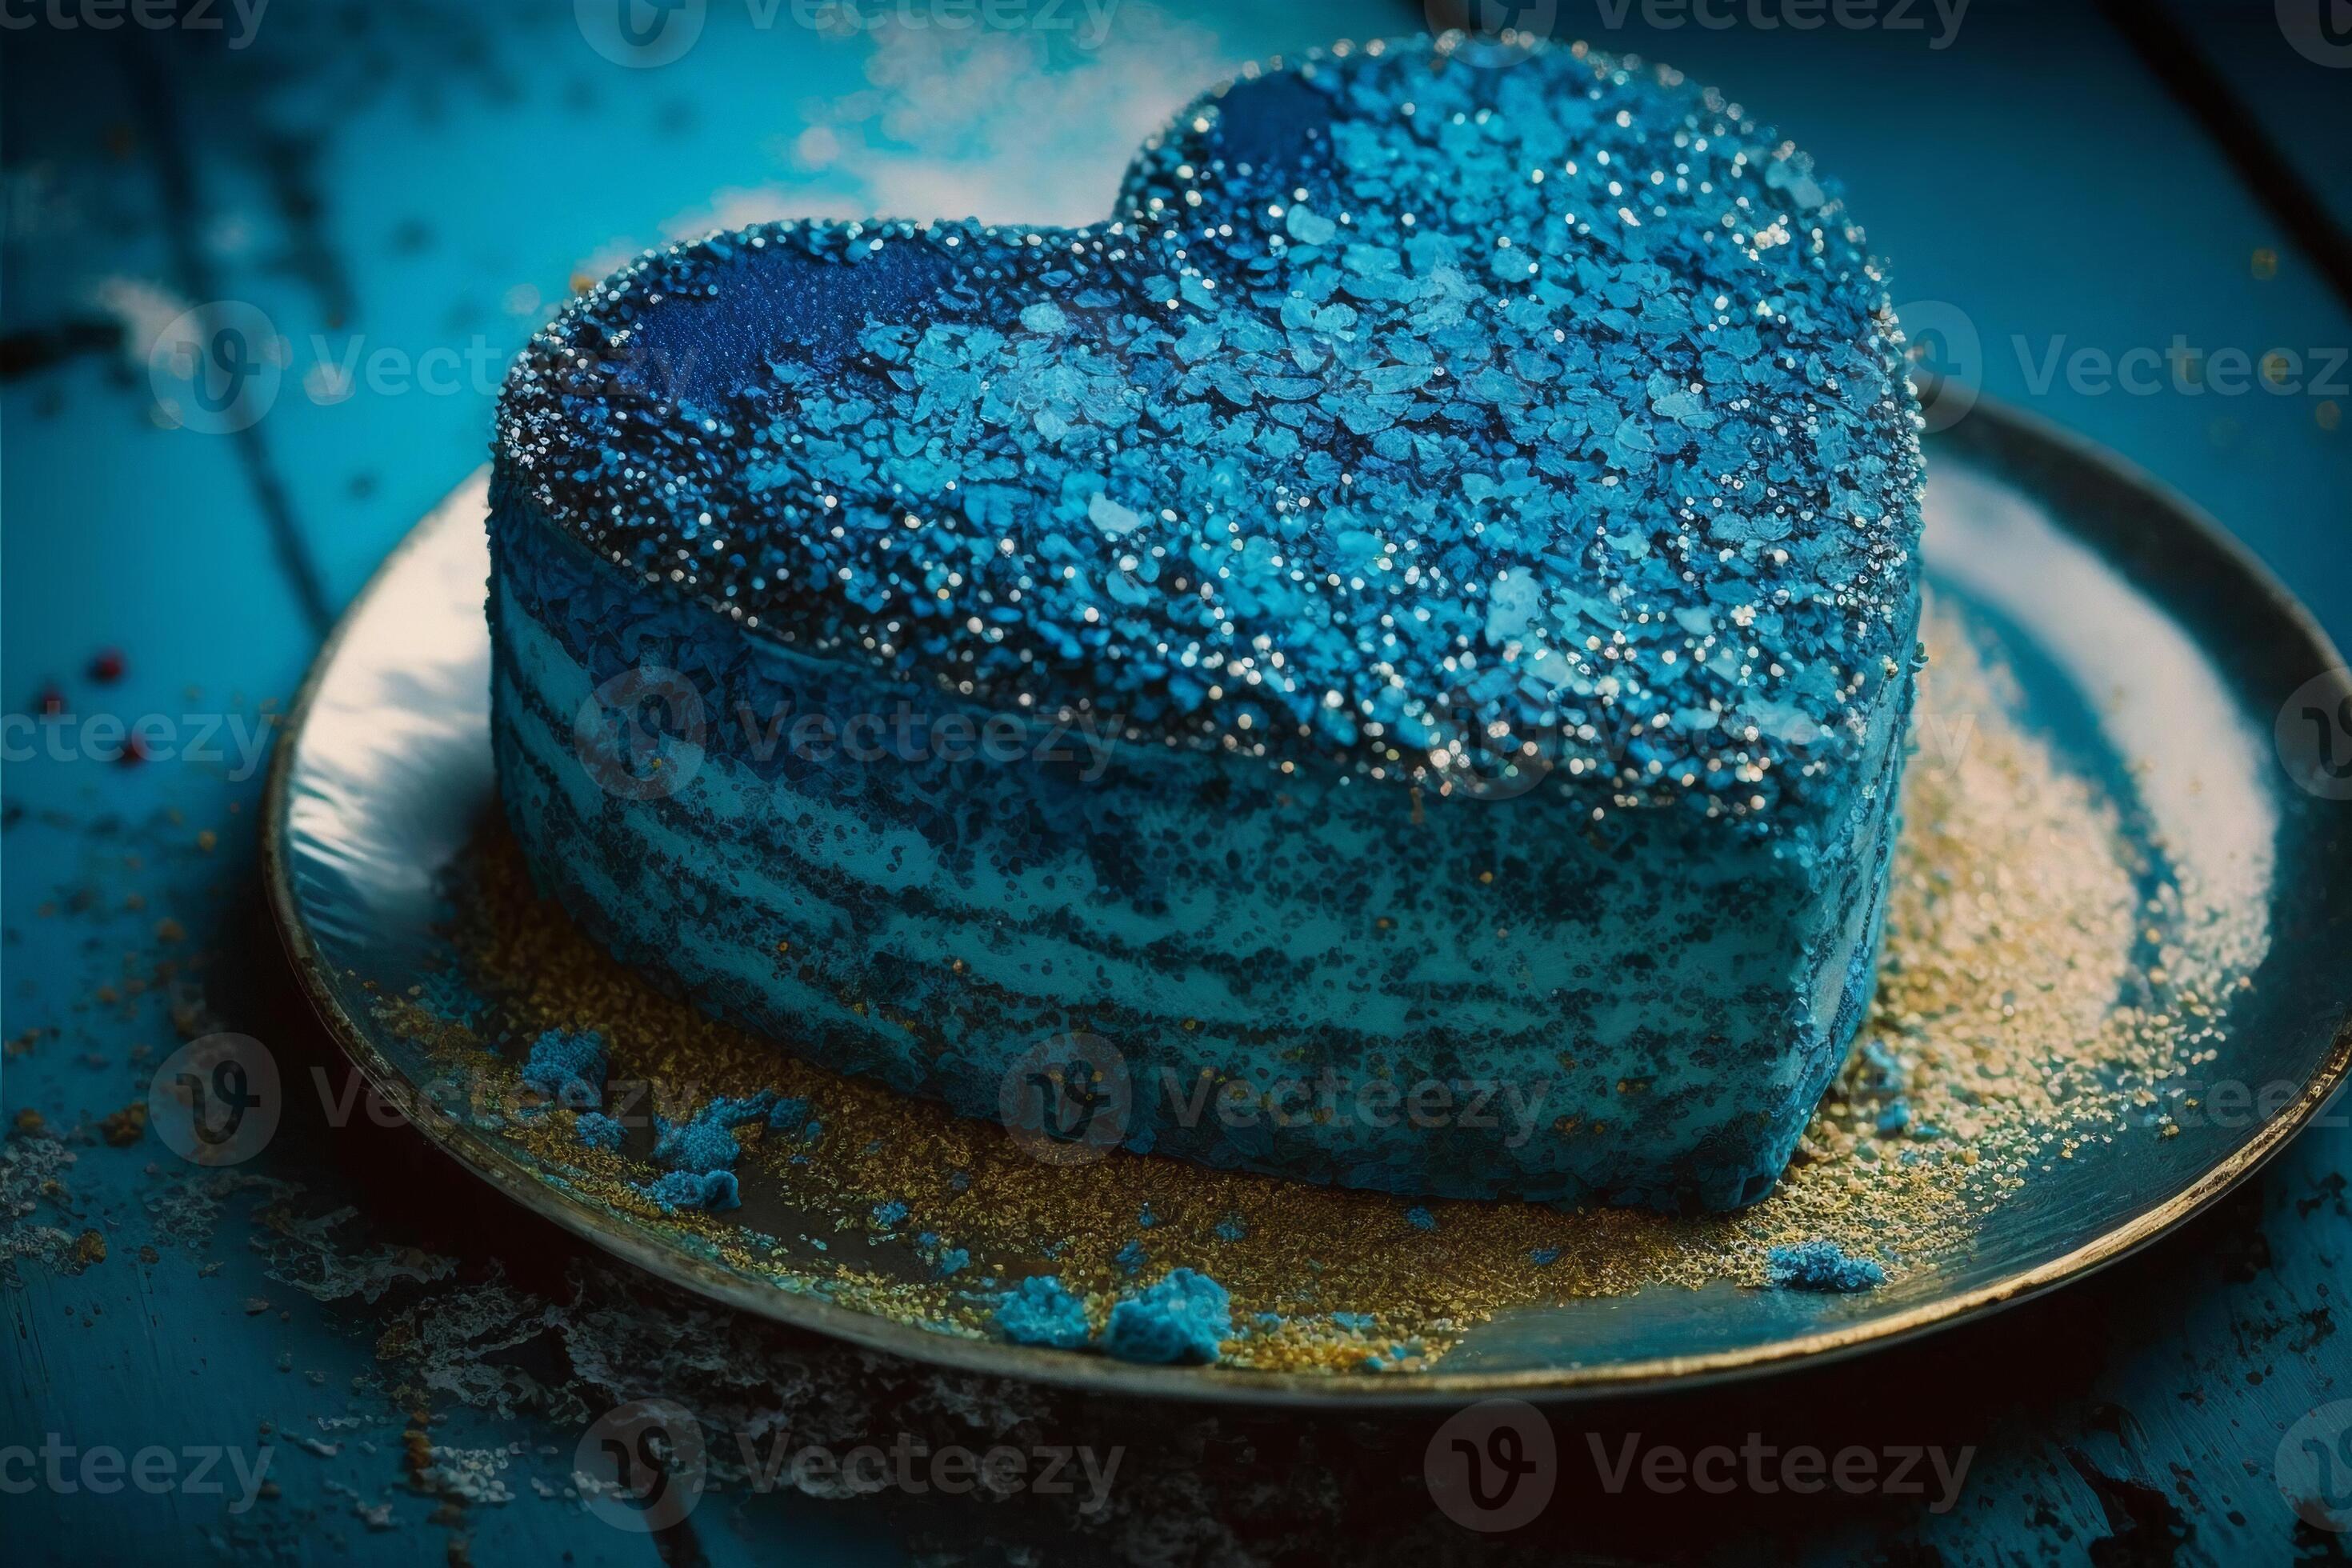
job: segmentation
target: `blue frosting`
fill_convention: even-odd
[[[1848,1293],[1865,1291],[1886,1282],[1885,1270],[1874,1261],[1848,1255],[1835,1242],[1819,1239],[1800,1244],[1776,1247],[1768,1255],[1768,1276],[1773,1285],[1780,1288],[1820,1292]]]
[[[540,510],[648,585],[694,597],[754,634],[1002,705],[1113,713],[1131,731],[1282,758],[1317,751],[1442,788],[1539,751],[1598,799],[1695,794],[1734,816],[1756,810],[1856,740],[1877,687],[1905,675],[1919,481],[1915,416],[1884,280],[1834,191],[1803,154],[1675,73],[1559,49],[1503,71],[1465,68],[1426,40],[1335,50],[1206,96],[1136,160],[1114,221],[1073,231],[890,223],[779,224],[659,251],[593,289],[535,341],[513,374],[499,425],[499,465]]]
[[[1103,1336],[1103,1349],[1117,1359],[1156,1364],[1209,1364],[1219,1359],[1222,1342],[1233,1334],[1230,1297],[1224,1288],[1213,1279],[1181,1267],[1139,1294],[1115,1303]]]
[[[1088,1342],[1089,1331],[1083,1302],[1071,1294],[1054,1275],[1024,1279],[1018,1287],[1004,1293],[992,1319],[1000,1332],[1012,1342],[1061,1349],[1077,1349]]]

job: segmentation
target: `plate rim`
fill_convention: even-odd
[[[425,1141],[513,1201],[626,1264],[764,1320],[927,1365],[1088,1393],[1225,1405],[1265,1405],[1361,1411],[1458,1405],[1497,1396],[1555,1403],[1697,1388],[1828,1364],[1992,1315],[2120,1263],[2198,1217],[2284,1151],[2352,1078],[2352,1017],[2347,1017],[2321,1064],[2291,1107],[2266,1121],[2173,1196],[2052,1261],[1885,1317],[1819,1330],[1737,1350],[1509,1372],[1437,1371],[1360,1377],[1224,1366],[1160,1367],[940,1332],[749,1279],[614,1218],[601,1205],[517,1164],[484,1133],[429,1103],[338,1000],[327,963],[302,917],[289,853],[291,784],[315,699],[353,626],[442,515],[483,485],[487,463],[435,502],[373,571],[320,647],[289,707],[271,761],[263,801],[261,858],[264,889],[283,951],[312,1010],[338,1047]],[[2219,553],[2292,633],[2319,656],[2322,674],[2345,671],[2345,658],[2315,616],[2255,553],[2194,501],[2126,458],[2034,412],[1980,397],[1966,416],[2010,440],[2050,449],[2063,461],[2095,468]]]

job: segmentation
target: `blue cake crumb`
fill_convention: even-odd
[[[1538,1268],[1549,1267],[1559,1259],[1562,1254],[1559,1247],[1538,1247],[1531,1249],[1529,1256],[1530,1263]]]
[[[1215,1279],[1181,1267],[1138,1295],[1121,1300],[1113,1307],[1104,1335],[1103,1348],[1117,1359],[1150,1364],[1211,1364],[1220,1358],[1222,1342],[1233,1333],[1230,1295]]]
[[[1414,1229],[1426,1232],[1436,1230],[1438,1223],[1433,1214],[1425,1207],[1417,1205],[1407,1210],[1403,1216],[1405,1222]]]
[[[1139,1272],[1149,1260],[1149,1254],[1139,1239],[1129,1238],[1114,1257],[1114,1262],[1127,1274],[1133,1275]]]
[[[1851,1293],[1872,1289],[1885,1283],[1887,1277],[1882,1266],[1869,1259],[1852,1256],[1832,1241],[1819,1239],[1801,1244],[1775,1247],[1767,1257],[1768,1278],[1778,1288],[1822,1292]]]
[[[1237,1215],[1229,1215],[1218,1222],[1212,1232],[1218,1240],[1229,1243],[1238,1242],[1245,1238],[1249,1233],[1245,1223]]]
[[[779,1097],[768,1110],[767,1125],[771,1131],[783,1133],[798,1131],[814,1127],[809,1100],[800,1097]]]
[[[905,1223],[910,1213],[909,1205],[902,1199],[892,1198],[875,1205],[871,1210],[871,1222],[881,1229],[892,1229]]]
[[[551,1029],[541,1034],[531,1046],[520,1076],[523,1084],[558,1103],[576,1110],[601,1107],[603,1087],[608,1069],[608,1057],[603,1037],[596,1032]]]
[[[777,1110],[785,1103],[798,1103],[805,1110],[805,1101],[781,1102],[773,1090],[766,1090],[743,1098],[716,1097],[684,1122],[657,1119],[654,1160],[668,1169],[700,1174],[732,1168],[741,1152],[740,1145],[732,1130],[759,1122],[774,1127]]]
[[[574,1119],[574,1133],[577,1141],[587,1147],[612,1152],[619,1150],[625,1138],[626,1128],[621,1121],[598,1110],[583,1110]]]
[[[722,1124],[698,1117],[682,1123],[659,1122],[653,1157],[656,1163],[675,1172],[700,1174],[731,1168],[741,1151],[731,1132]]]
[[[1031,1277],[1003,1295],[993,1315],[993,1322],[1004,1338],[1015,1343],[1060,1349],[1078,1349],[1087,1342],[1089,1332],[1083,1301],[1069,1293],[1055,1276]]]
[[[1330,1315],[1331,1321],[1338,1327],[1349,1332],[1360,1333],[1370,1332],[1376,1325],[1376,1320],[1372,1314],[1344,1311],[1333,1311]]]
[[[725,1170],[694,1172],[675,1169],[652,1184],[638,1189],[669,1214],[690,1209],[719,1211],[740,1206],[740,1186],[733,1172]]]

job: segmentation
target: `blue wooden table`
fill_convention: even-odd
[[[2338,1115],[2219,1211],[2145,1256],[2044,1302],[1922,1344],[1746,1388],[1556,1413],[1563,1449],[1653,1443],[1974,1449],[1957,1508],[1899,1496],[1612,1493],[1576,1463],[1541,1523],[1488,1541],[1433,1510],[1420,1478],[1432,1420],[1328,1421],[1083,1405],[862,1357],[702,1310],[503,1209],[403,1128],[376,1125],[289,983],[256,889],[260,752],[328,624],[415,519],[482,458],[500,368],[574,282],[663,237],[788,212],[944,214],[1084,221],[1106,205],[1128,148],[1194,87],[1257,54],[1417,26],[1418,9],[1380,3],[1000,5],[992,28],[947,25],[981,8],[868,3],[857,28],[834,1],[699,6],[703,33],[670,64],[623,64],[599,6],[436,4],[231,5],[131,14],[11,3],[0,45],[5,198],[0,515],[5,525],[5,1158],[0,1173],[0,1540],[10,1561],[710,1562],[1423,1561],[1490,1551],[1629,1562],[2267,1563],[2343,1559],[2347,1542],[2296,1519],[2273,1481],[2280,1443],[2307,1413],[2352,1397],[2342,1299],[2352,1275],[2352,1136]],[[2286,220],[2112,24],[2055,4],[1908,7],[1923,26],[1764,26],[1804,8],[1559,2],[1556,30],[1677,63],[1756,106],[1843,176],[1906,300],[1943,323],[1970,376],[2147,466],[2225,521],[2352,644],[2352,312]],[[676,1530],[633,1533],[572,1495],[575,1449],[610,1407],[647,1396],[690,1405],[735,1466],[811,1446],[1082,1447],[1120,1458],[1105,1506],[1034,1488],[999,1500],[806,1474],[713,1493]],[[2290,33],[2267,1],[2183,10],[2187,37],[2322,213],[2352,222],[2352,66]],[[218,1172],[184,1162],[141,1122],[150,1080],[182,1038],[228,1028],[262,1040],[294,1092],[268,1149]],[[183,310],[208,299],[247,301],[288,345],[265,408],[207,409],[148,353]],[[2081,348],[2196,364],[2190,384],[2137,394],[2068,373]],[[2307,370],[2294,387],[2228,392],[2211,370],[2284,349]]]

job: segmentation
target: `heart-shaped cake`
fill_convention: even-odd
[[[1416,1194],[1733,1207],[1769,1190],[1867,1010],[1915,676],[1920,423],[1881,272],[1809,159],[1679,75],[1559,47],[1491,69],[1429,39],[1346,47],[1255,71],[1203,97],[1135,160],[1111,222],[1072,231],[912,221],[777,224],[654,252],[584,294],[532,342],[500,404],[492,515],[495,742],[507,809],[537,877],[609,949],[791,1052],[1008,1123],[1047,1159],[1121,1144],[1229,1167]]]

